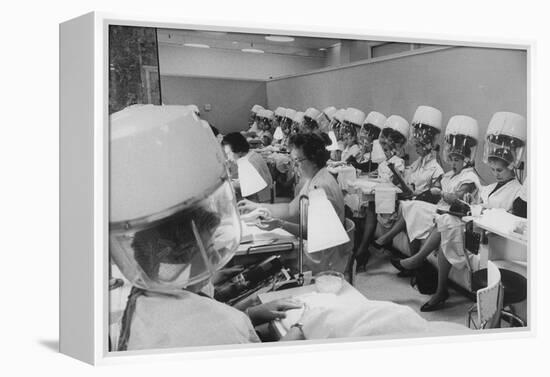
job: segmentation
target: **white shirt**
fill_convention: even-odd
[[[414,190],[417,192],[423,192],[430,188],[435,181],[445,173],[432,154],[429,154],[424,157],[419,157],[416,161],[411,164],[406,173],[406,180],[409,185],[414,185]]]

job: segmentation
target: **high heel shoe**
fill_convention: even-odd
[[[390,261],[393,266],[398,270],[399,270],[398,277],[410,277],[414,275],[415,270],[413,269],[408,269],[401,265],[401,262],[400,264],[401,259],[397,258],[391,258]]]
[[[446,291],[441,298],[438,299],[433,302],[428,301],[423,305],[421,306],[420,311],[423,312],[429,312],[436,311],[442,309],[446,301],[449,297],[449,295],[448,291]]]
[[[381,244],[375,241],[372,242],[372,244],[375,248],[379,249],[383,249],[387,246],[391,245],[392,241],[391,240]]]

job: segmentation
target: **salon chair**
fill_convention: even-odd
[[[522,327],[526,326],[525,321],[516,314],[512,306],[527,299],[527,279],[519,273],[505,268],[501,268],[495,263],[488,261],[488,268],[474,271],[469,259],[467,265],[471,275],[471,284],[473,292],[478,292],[489,285],[488,273],[489,263],[498,269],[500,277],[500,284],[502,288],[502,301],[499,319],[505,319],[513,327],[517,326]],[[467,232],[465,234],[466,241],[465,248],[467,253],[477,254],[479,249],[479,243],[483,243],[487,244],[487,236],[484,232],[477,236],[475,232]],[[500,321],[497,322],[496,327],[500,327]]]

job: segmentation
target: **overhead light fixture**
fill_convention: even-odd
[[[210,48],[210,46],[205,44],[193,43],[184,43],[183,45],[187,47],[204,48]]]
[[[264,53],[264,51],[259,49],[250,48],[246,48],[241,50],[243,52],[251,53],[255,53],[259,54]]]
[[[269,36],[265,36],[265,39],[270,41],[279,42],[291,42],[295,40],[293,37],[285,36],[267,35]]]
[[[326,51],[326,48],[319,48],[319,51]]]

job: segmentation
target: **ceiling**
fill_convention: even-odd
[[[252,34],[228,32],[207,31],[172,29],[158,29],[158,39],[160,45],[164,45],[183,46],[184,43],[192,43],[205,44],[212,48],[230,51],[230,50],[239,51],[244,48],[251,48],[263,50],[265,53],[316,57],[323,58],[327,51],[319,49],[327,49],[342,42],[342,40],[338,39],[303,37],[294,37],[294,41],[290,42],[276,42],[267,40],[264,34]]]

